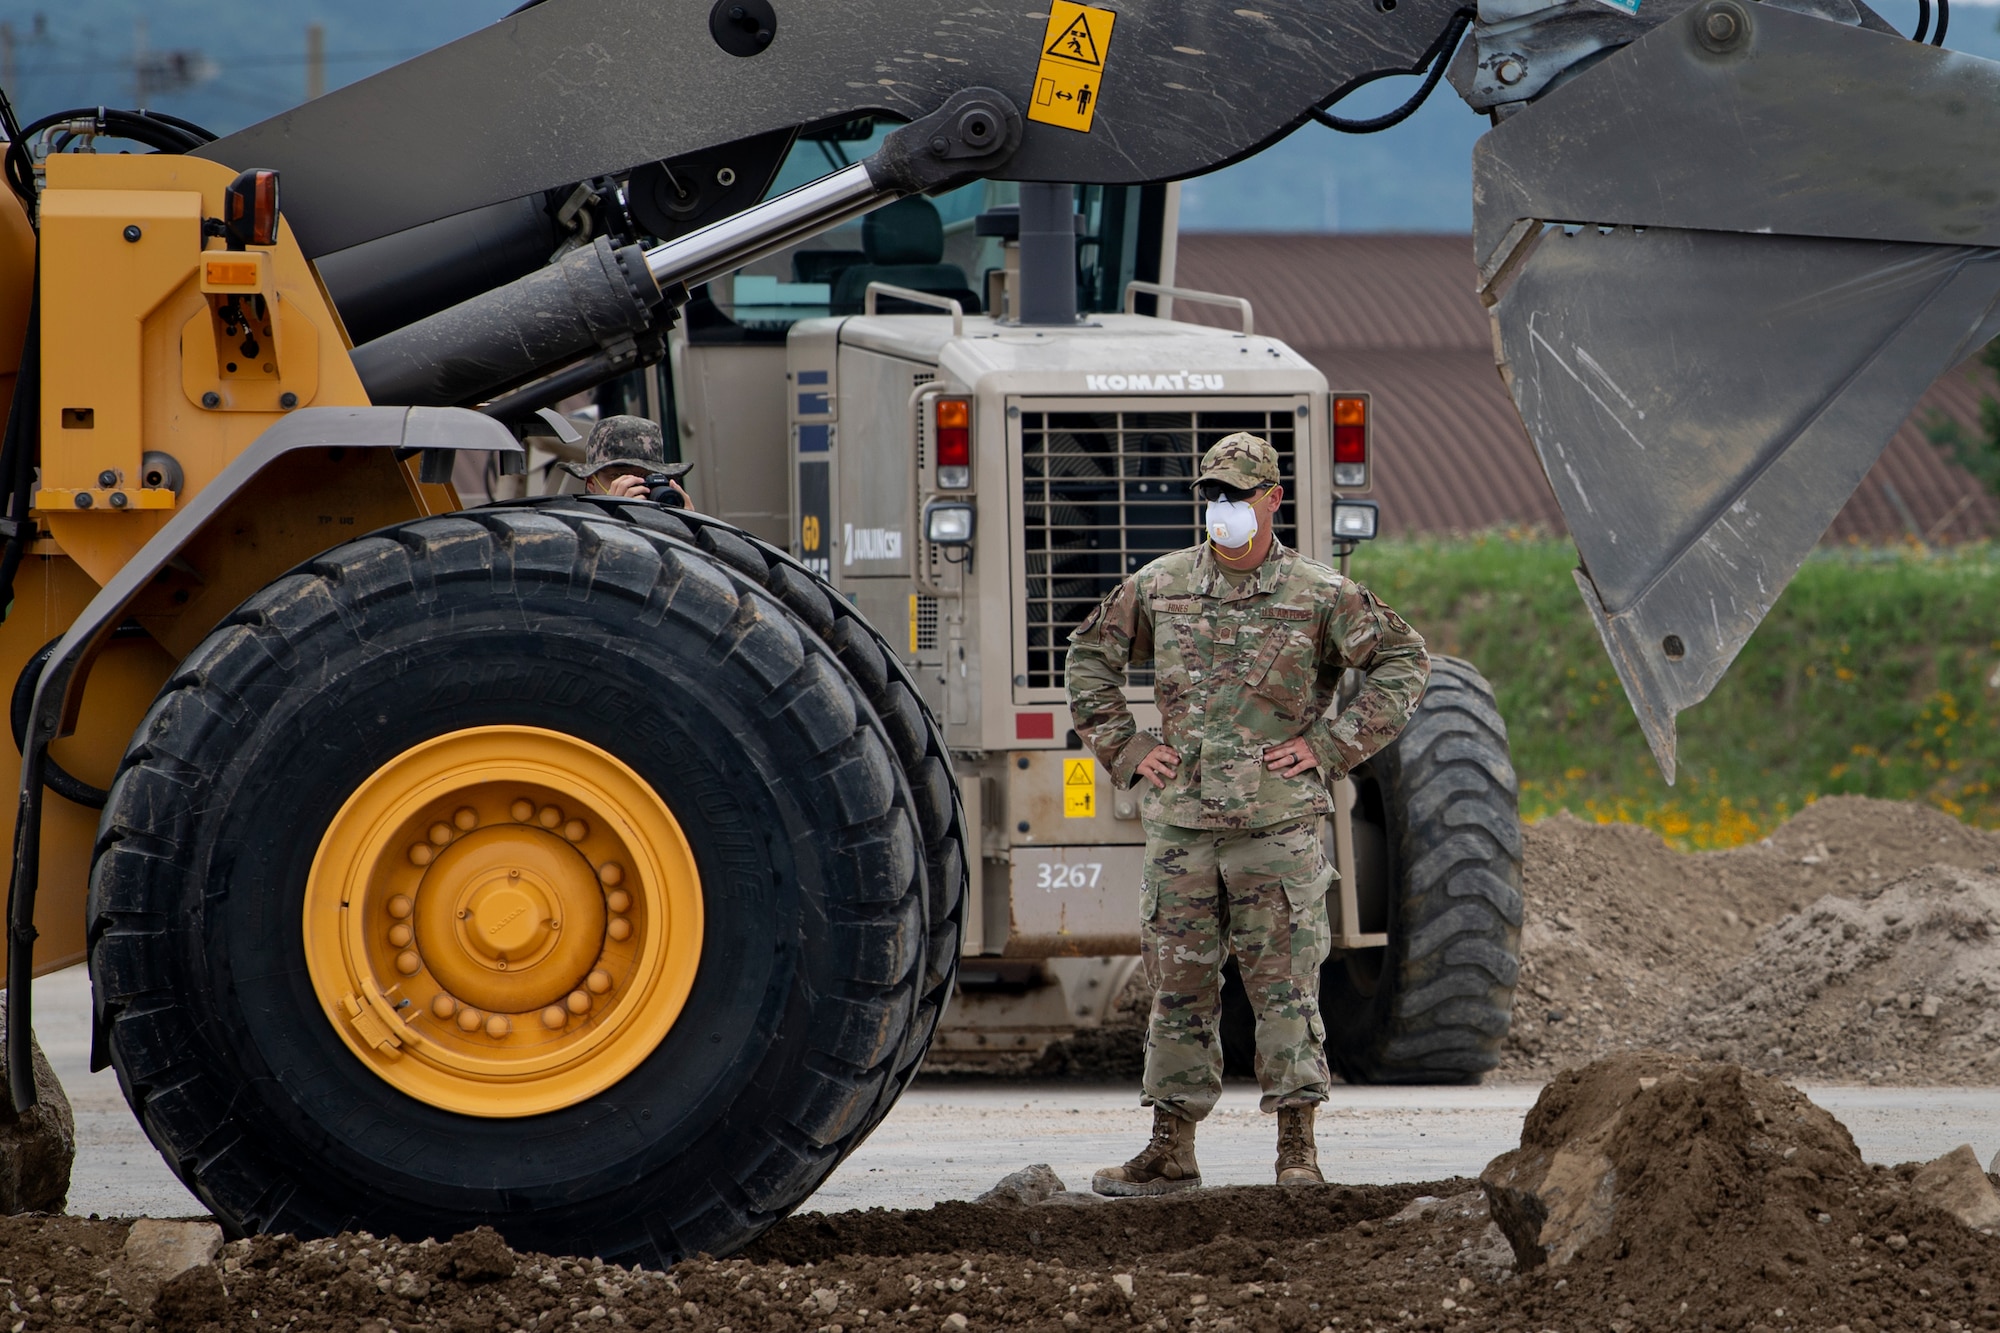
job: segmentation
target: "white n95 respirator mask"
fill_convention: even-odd
[[[1249,544],[1255,537],[1258,531],[1257,511],[1249,501],[1215,500],[1208,503],[1206,509],[1205,524],[1208,535],[1214,544],[1229,549],[1239,548]]]

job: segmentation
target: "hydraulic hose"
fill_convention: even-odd
[[[1426,101],[1442,78],[1453,54],[1467,29],[1477,16],[1477,10],[1468,6],[1457,11],[1424,58],[1407,73],[1415,74],[1429,65],[1429,71],[1419,89],[1400,106],[1385,114],[1371,118],[1353,119],[1336,116],[1326,109],[1314,109],[1308,114],[1320,124],[1345,133],[1360,134],[1379,132],[1400,124],[1416,112]],[[1350,85],[1338,92],[1333,100],[1337,102],[1362,84],[1387,75],[1383,73]]]
[[[17,679],[10,702],[9,719],[12,736],[18,751],[25,755],[27,731],[31,715],[34,692],[49,659],[62,637],[58,635],[27,661]],[[71,775],[51,755],[46,762],[45,786],[71,802],[93,809],[102,809],[108,803],[108,792]],[[114,630],[111,637],[119,639],[146,638],[148,633],[136,624],[127,623]]]

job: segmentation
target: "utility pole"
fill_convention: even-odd
[[[306,29],[306,100],[310,101],[323,96],[326,90],[325,75],[325,27],[318,23],[310,23]]]

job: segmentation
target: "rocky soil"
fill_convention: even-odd
[[[690,1333],[1129,1329],[1160,1333],[1361,1333],[1365,1331],[1718,1330],[1872,1333],[2000,1328],[2000,1192],[1963,1150],[1926,1166],[1868,1167],[1842,1126],[1793,1089],[1735,1066],[1649,1053],[1622,1055],[1558,1077],[1529,1116],[1521,1146],[1470,1179],[1386,1187],[1236,1188],[1112,1202],[1066,1192],[1043,1167],[986,1202],[791,1218],[733,1260],[693,1259],[668,1272],[629,1270],[591,1260],[512,1252],[489,1230],[417,1245],[360,1234],[313,1241],[269,1236],[222,1246],[212,1226],[25,1216],[0,1220],[0,1328],[205,1333],[258,1329],[363,1333],[651,1329]]]

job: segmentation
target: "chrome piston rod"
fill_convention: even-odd
[[[574,375],[613,374],[630,368],[633,342],[669,323],[687,291],[907,195],[948,187],[1000,167],[1020,142],[1021,116],[1005,96],[976,87],[954,95],[933,113],[896,130],[869,159],[648,251],[601,237],[535,273],[354,348],[353,360],[372,401],[378,404],[442,406],[480,403],[568,370]]]
[[[863,161],[645,252],[648,271],[663,290],[677,283],[690,289],[781,250],[805,238],[841,225],[901,197],[903,191],[878,185]]]

